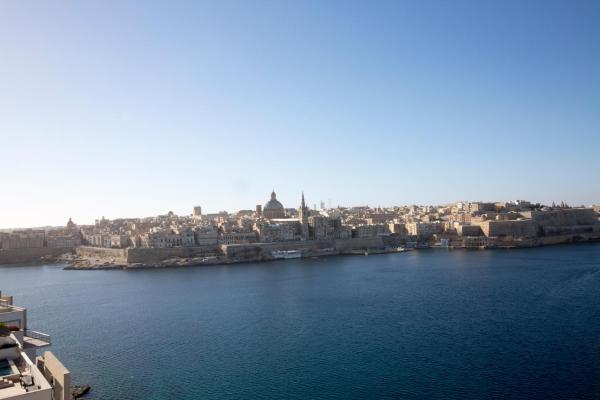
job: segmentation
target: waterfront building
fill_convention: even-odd
[[[46,240],[46,246],[49,248],[73,248],[78,246],[82,244],[82,238],[80,232],[60,229],[61,230],[52,230],[47,233]]]
[[[465,225],[456,223],[454,226],[455,226],[456,232],[458,236],[471,237],[475,237],[482,236],[483,234],[481,227],[478,225]]]
[[[16,230],[9,234],[4,236],[2,240],[2,249],[14,249],[37,248],[41,248],[45,246],[45,231],[43,230],[23,229],[25,230]]]
[[[491,240],[484,236],[463,236],[462,239],[462,247],[467,248],[482,248],[488,245],[490,241]]]
[[[390,232],[391,233],[399,235],[401,237],[405,237],[407,234],[406,225],[403,223],[393,222],[388,224],[388,228]]]
[[[516,237],[529,238],[537,236],[537,226],[534,221],[529,219],[513,220],[515,221],[507,220],[497,220],[487,220],[473,223],[473,225],[478,225],[485,236],[490,237]]]
[[[286,241],[291,241],[297,239],[298,235],[299,221],[296,219],[281,219],[277,220],[273,220],[268,222],[261,222],[257,223],[255,229],[258,233],[259,237],[259,241],[264,243]]]
[[[219,239],[219,244],[227,244],[225,245],[234,244],[244,244],[253,243],[257,241],[257,236],[256,232],[239,232],[233,231],[231,232],[222,233]]]
[[[129,236],[127,235],[111,235],[110,247],[113,248],[124,248],[129,247],[132,241],[131,241]]]
[[[190,247],[195,246],[196,242],[195,234],[194,230],[189,227],[185,227],[180,229],[176,232],[179,234],[181,238],[181,245],[186,247]]]
[[[326,216],[322,215],[312,215],[308,217],[308,223],[310,231],[310,237],[316,240],[334,238],[335,236],[335,225],[336,219],[330,218]],[[339,219],[336,220],[339,222]]]
[[[386,236],[390,234],[388,224],[374,224],[372,225],[364,225],[354,226],[353,233],[352,237],[359,238],[365,238],[381,236]]]
[[[218,229],[213,225],[202,225],[195,228],[195,236],[196,244],[201,246],[210,245],[215,245],[218,243],[219,235]]]
[[[420,238],[421,239],[428,239],[432,237],[436,234],[442,233],[444,229],[444,225],[442,223],[436,222],[429,223],[425,222],[420,222],[417,221],[413,222],[406,223],[406,227],[408,235]]]
[[[154,231],[142,236],[142,246],[145,247],[166,248],[177,247],[182,246],[182,236],[178,233],[172,230],[156,230]]]
[[[39,357],[36,352],[51,345],[51,339],[50,335],[36,331],[30,329],[27,317],[27,309],[13,305],[13,297],[0,294],[0,399],[13,400],[71,400],[71,384],[70,373],[50,351],[46,351]]]
[[[348,239],[352,238],[352,235],[353,231],[351,226],[345,225],[340,226],[340,227],[335,229],[334,234],[334,238],[337,239]]]

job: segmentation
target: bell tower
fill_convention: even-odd
[[[300,206],[298,212],[301,228],[302,240],[309,240],[309,233],[308,220],[309,210],[305,202],[304,194],[302,191],[302,197]]]

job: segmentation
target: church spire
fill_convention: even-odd
[[[306,205],[305,201],[304,192],[302,191],[301,205],[300,206],[298,211],[298,215],[300,220],[301,227],[302,239],[305,240],[309,239],[309,235],[308,218],[309,211]]]

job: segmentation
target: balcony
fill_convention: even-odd
[[[23,349],[34,348],[42,348],[47,347],[51,345],[51,336],[47,334],[40,332],[27,329],[24,333],[23,340]]]
[[[18,307],[13,305],[8,301],[4,299],[0,299],[0,313],[9,313],[17,311],[24,311],[25,309],[21,307]]]

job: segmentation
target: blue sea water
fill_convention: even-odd
[[[29,307],[30,328],[52,333],[52,349],[73,372],[73,381],[92,385],[91,399],[535,399],[600,399],[600,244],[591,244],[515,250],[461,251],[428,250],[386,255],[287,260],[260,264],[132,271],[64,271],[58,266],[0,267],[0,289],[15,296],[16,303]]]

